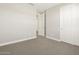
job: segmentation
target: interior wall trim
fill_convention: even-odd
[[[44,35],[46,38],[46,10],[44,13]]]
[[[46,38],[58,41],[62,41],[61,40],[54,37],[48,36],[46,36]]]
[[[79,46],[79,44],[74,43],[72,44],[72,42],[68,42],[63,40],[52,37],[48,36],[46,36],[46,38],[57,41],[58,42],[62,42],[76,46]]]
[[[16,43],[29,40],[37,38],[37,36],[33,36],[33,37],[26,38],[18,40],[5,43],[0,44],[0,48],[2,46],[4,46]]]

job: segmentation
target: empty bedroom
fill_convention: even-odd
[[[0,3],[0,55],[79,55],[79,25],[78,27],[79,23],[79,4],[77,3]]]

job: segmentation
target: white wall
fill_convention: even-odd
[[[61,40],[65,42],[71,43],[72,44],[79,45],[79,4],[69,4],[62,6],[60,9],[60,24],[61,30],[60,28],[61,32],[61,34],[60,32],[61,36]]]
[[[0,4],[0,44],[6,43],[9,42],[16,41],[21,39],[25,39],[26,37],[26,39],[32,37],[36,37],[36,13],[35,9],[30,6],[24,6],[21,4]]]
[[[44,36],[44,13],[40,14],[38,14],[38,20],[37,18],[38,24],[38,35]]]
[[[51,38],[55,38],[55,39],[59,40],[60,36],[60,16],[59,12],[60,14],[59,7],[52,7],[54,8],[49,8],[46,12],[46,36]]]
[[[63,41],[74,45],[78,45],[79,47],[79,4],[63,4],[61,5],[57,7],[57,6],[53,8],[48,9],[46,15],[46,34],[47,38],[56,39],[56,40],[60,38],[60,41]]]
[[[57,7],[57,6],[53,8],[48,9],[46,15],[46,21],[47,19],[46,24],[46,34],[47,38],[56,39],[56,40],[60,38],[60,41],[63,41],[74,45],[78,45],[79,47],[79,4],[75,4],[71,3],[73,4],[63,4]]]

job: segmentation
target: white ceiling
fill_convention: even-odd
[[[61,3],[33,3],[32,5],[36,8],[38,12],[42,12],[49,8],[53,7],[60,4]]]
[[[12,3],[14,4],[10,3],[11,4],[7,3],[4,3],[0,4],[0,6],[12,6],[23,7],[24,6],[25,7],[29,5],[29,8],[31,6],[37,9],[38,12],[42,12],[49,8],[53,7],[60,4],[61,3]]]

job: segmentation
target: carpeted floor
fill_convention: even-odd
[[[0,48],[0,55],[78,55],[79,53],[79,47],[77,46],[76,46],[62,42],[59,42],[49,39],[39,36],[37,39],[28,40],[28,41],[21,42],[14,44],[9,45],[1,47]]]

